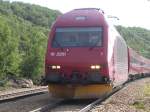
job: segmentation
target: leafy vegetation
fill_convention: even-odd
[[[149,97],[150,95],[150,83],[146,84],[144,88],[144,92],[145,96]]]
[[[133,104],[130,106],[132,106],[139,110],[139,109],[145,112],[149,112],[149,108],[150,110],[149,106],[149,102],[147,101],[149,101],[150,91],[150,83],[148,82],[149,83],[144,83],[146,84],[142,87],[141,88],[142,97],[140,98],[137,99],[139,100],[135,100]]]
[[[143,102],[141,101],[136,101],[133,105],[135,108],[145,110],[145,107]]]
[[[34,80],[35,81],[39,78],[42,73],[43,75],[44,67],[44,58],[47,42],[47,37],[49,30],[49,28],[54,20],[55,20],[57,16],[61,14],[59,11],[57,11],[42,7],[35,5],[26,4],[17,2],[10,3],[5,1],[0,0],[0,80],[3,80],[9,77],[21,77],[30,78]]]

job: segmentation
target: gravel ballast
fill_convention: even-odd
[[[128,85],[121,90],[116,93],[101,104],[92,109],[91,112],[150,112],[150,95],[149,91],[150,83],[150,78],[146,78],[138,80],[137,80],[128,84]]]

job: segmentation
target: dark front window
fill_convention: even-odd
[[[56,30],[55,37],[53,39],[52,43],[52,47],[87,47],[102,46],[102,28],[100,27],[88,27],[86,28],[57,28]]]

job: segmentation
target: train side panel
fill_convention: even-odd
[[[127,46],[124,40],[118,33],[115,28],[114,28],[110,26],[109,31],[109,35],[108,39],[109,39],[108,48],[108,52],[109,72],[111,78],[112,76],[112,80],[115,87],[116,86],[122,84],[126,81],[128,80],[128,51]]]

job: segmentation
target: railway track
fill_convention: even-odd
[[[115,89],[112,93],[108,94],[102,98],[100,99],[94,100],[88,101],[90,100],[57,100],[57,101],[55,100],[51,100],[44,104],[44,103],[39,104],[39,106],[36,106],[32,107],[31,105],[31,108],[27,107],[25,108],[29,108],[26,110],[29,112],[62,112],[66,111],[79,112],[86,112],[96,107],[98,103],[99,104],[100,104],[106,99],[110,96],[116,93],[117,93],[118,90],[122,90],[121,89],[131,83],[127,83],[121,87]],[[47,87],[46,89],[42,91],[45,93],[46,90],[47,92]],[[21,98],[23,97],[19,98],[19,99],[23,99]],[[39,107],[41,108],[36,108]],[[40,92],[42,92],[41,90]],[[39,101],[38,99],[37,101]],[[30,102],[32,102],[31,100]],[[40,107],[41,106],[43,107]],[[33,110],[34,109],[36,110]],[[30,111],[31,110],[33,111]]]
[[[114,94],[118,91],[122,89],[125,85],[123,85],[119,87],[114,89],[111,93],[105,95],[101,98],[100,98],[89,104],[80,110],[79,112],[87,112],[92,109],[92,108],[98,104],[99,104],[104,101],[108,98]]]
[[[0,93],[0,102],[2,102],[8,100],[12,100],[12,99],[26,96],[31,95],[42,93],[47,91],[47,87],[34,87],[36,88],[27,89],[23,89],[15,91],[11,91],[4,93]]]
[[[98,104],[102,103],[104,101],[111,96],[116,93],[120,90],[125,87],[132,82],[137,80],[141,80],[139,79],[133,79],[135,80],[130,81],[132,80],[126,82],[126,83],[121,86],[120,86],[116,88],[110,93],[103,96],[102,98],[94,100],[94,99],[90,101],[88,100],[83,100],[85,101],[79,100],[67,100],[69,101],[62,100],[52,104],[52,103],[46,105],[40,108],[30,111],[31,112],[62,112],[66,111],[75,112],[87,112],[97,105]],[[67,109],[64,109],[65,108]]]
[[[122,88],[124,87],[122,86],[123,87],[119,87],[115,89],[114,90],[114,91],[109,94],[103,96],[102,98],[98,99],[82,100],[61,100],[57,102],[53,103],[50,103],[44,106],[31,111],[29,112],[62,112],[66,111],[75,112],[87,112],[91,109],[96,105],[99,104],[106,99],[115,93]]]

